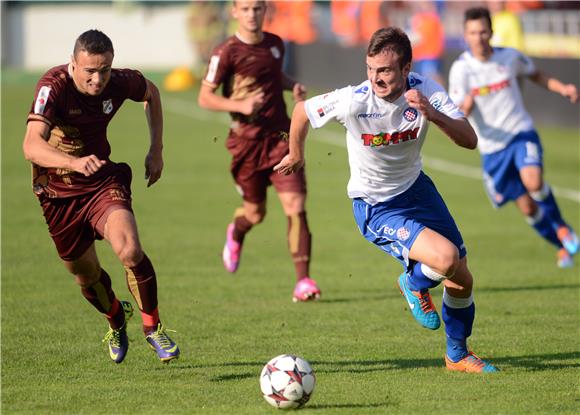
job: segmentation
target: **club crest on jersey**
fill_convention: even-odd
[[[113,108],[112,99],[110,99],[102,102],[103,108],[103,113],[105,114],[109,114],[112,112]]]
[[[416,109],[410,107],[406,109],[405,110],[403,114],[404,119],[410,122],[415,121],[417,117],[418,113]]]
[[[279,59],[281,56],[281,54],[279,50],[276,46],[274,46],[270,48],[272,54],[275,59]]]
[[[396,232],[397,238],[402,241],[403,241],[407,240],[410,236],[410,230],[405,227],[401,227],[403,228],[399,228]]]
[[[34,111],[35,114],[43,114],[50,93],[51,87],[47,86],[42,86],[39,91],[38,94],[37,98],[35,102]]]

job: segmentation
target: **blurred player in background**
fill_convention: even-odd
[[[110,358],[117,363],[122,363],[128,349],[125,312],[133,314],[130,302],[120,302],[113,291],[110,276],[100,266],[94,243],[96,239],[106,239],[125,268],[128,286],[140,309],[146,340],[162,361],[167,362],[180,356],[178,347],[168,336],[159,319],[156,276],[153,266],[141,247],[131,204],[131,169],[127,164],[114,162],[109,159],[111,149],[106,134],[108,124],[126,99],[143,102],[151,137],[150,148],[145,160],[145,174],[149,187],[160,178],[163,166],[162,151],[162,136],[163,124],[161,103],[158,89],[138,71],[127,69],[112,69],[114,50],[111,40],[99,30],[89,30],[80,35],[76,41],[70,63],[54,67],[44,74],[37,85],[34,100],[29,114],[23,149],[25,156],[33,165],[33,189],[39,200],[52,238],[65,267],[74,275],[84,297],[108,319],[110,329],[104,339],[108,342]]]
[[[449,370],[467,372],[496,372],[497,368],[478,357],[467,348],[467,339],[471,334],[475,313],[472,290],[473,278],[467,266],[466,250],[460,233],[449,211],[430,178],[423,173],[420,153],[430,121],[459,146],[473,150],[478,142],[475,132],[441,86],[430,79],[410,71],[412,59],[411,42],[402,30],[390,27],[376,31],[368,46],[366,62],[368,80],[355,87],[348,86],[298,103],[294,109],[290,131],[290,152],[275,169],[284,174],[299,172],[304,163],[304,144],[309,124],[318,129],[334,118],[345,127],[351,175],[348,185],[348,196],[353,199],[354,216],[360,231],[365,238],[401,263],[406,271],[398,279],[400,289],[409,305],[412,315],[423,327],[434,330],[440,328],[440,318],[432,302],[429,289],[444,283],[442,314],[447,338],[446,366]]]
[[[288,245],[294,262],[297,280],[293,295],[294,301],[306,301],[318,298],[321,292],[315,281],[309,277],[311,238],[305,210],[306,184],[304,172],[287,178],[277,174],[272,169],[288,151],[287,139],[290,121],[287,115],[283,94],[283,90],[291,90],[296,101],[302,101],[306,95],[306,87],[289,78],[282,70],[284,47],[281,39],[277,36],[261,30],[267,6],[264,1],[233,1],[232,15],[238,23],[238,31],[215,49],[210,59],[207,73],[202,83],[198,101],[200,106],[209,110],[230,112],[232,121],[226,145],[232,155],[231,172],[243,199],[242,206],[235,211],[233,221],[227,226],[226,241],[223,251],[223,259],[226,270],[233,273],[238,269],[244,238],[253,226],[262,222],[266,213],[267,186],[273,184],[277,192],[285,214],[288,218]],[[223,85],[222,95],[216,94],[219,86]]]
[[[492,29],[489,10],[485,8],[471,8],[465,12],[464,37],[469,49],[454,62],[449,74],[450,96],[461,108],[473,124],[479,138],[479,150],[482,156],[484,183],[492,204],[497,208],[513,200],[528,222],[542,237],[558,248],[557,263],[559,267],[572,267],[573,261],[572,256],[578,252],[579,247],[578,238],[569,225],[563,219],[550,187],[543,179],[543,148],[531,118],[524,107],[518,80],[524,77],[551,91],[566,97],[574,104],[579,100],[576,86],[564,83],[536,69],[532,60],[513,48],[493,48],[490,44]]]

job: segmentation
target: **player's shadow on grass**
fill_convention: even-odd
[[[561,290],[576,289],[580,288],[580,284],[553,284],[551,285],[545,285],[541,286],[537,285],[531,286],[527,286],[523,285],[506,287],[478,287],[474,290],[477,292],[500,292],[523,291],[531,291],[554,290]]]
[[[309,404],[302,410],[309,410],[332,409],[362,409],[381,408],[385,408],[391,406],[395,406],[388,403],[369,403],[367,404]]]
[[[495,358],[492,359],[494,364],[498,365],[500,368],[509,369],[510,367],[517,368],[524,368],[528,370],[538,371],[551,370],[558,370],[570,368],[580,368],[580,352],[569,352],[565,353],[559,353],[517,356],[510,356]]]
[[[341,361],[329,360],[311,360],[312,365],[318,374],[347,373],[366,373],[382,371],[392,371],[414,369],[444,369],[444,363],[443,358],[435,358],[433,359],[392,359],[370,360],[345,360]],[[501,357],[497,356],[491,357],[490,361],[504,371],[524,369],[534,371],[560,370],[571,368],[580,368],[580,352],[558,353]],[[186,364],[178,364],[170,367],[175,370],[183,370],[215,368],[237,368],[252,367],[253,370],[240,373],[229,373],[213,376],[209,381],[216,382],[238,381],[251,378],[255,378],[263,366],[263,362],[229,362],[206,365]],[[483,354],[483,358],[488,357]]]

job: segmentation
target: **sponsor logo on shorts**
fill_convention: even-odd
[[[403,241],[407,240],[410,236],[410,232],[408,228],[404,227],[400,228],[396,231],[397,238]]]
[[[392,228],[387,225],[385,225],[380,228],[379,228],[378,232],[392,236],[394,233],[395,235],[396,230]]]
[[[110,189],[109,193],[111,200],[116,201],[127,201],[128,199],[127,194],[121,189]]]
[[[418,113],[417,109],[411,108],[410,107],[406,109],[405,110],[403,114],[404,119],[410,122],[415,121],[417,117]]]
[[[109,114],[112,112],[113,108],[112,99],[110,99],[102,102],[103,109],[103,113],[105,114]]]
[[[43,114],[46,104],[48,100],[51,89],[51,87],[49,86],[42,86],[39,91],[35,102],[34,111],[35,114]]]

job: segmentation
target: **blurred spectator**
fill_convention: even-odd
[[[331,0],[332,30],[341,46],[352,47],[367,44],[369,39],[376,30],[387,25],[384,3],[383,1],[353,1]]]
[[[445,36],[443,26],[437,13],[434,2],[428,1],[411,3],[414,11],[415,11],[411,18],[410,38],[413,48],[413,71],[430,78],[443,85],[441,58],[445,47]]]
[[[264,24],[263,30],[280,36],[284,41],[291,42],[298,44],[306,44],[314,42],[317,38],[317,34],[311,20],[312,6],[312,0],[303,0],[299,1],[267,1],[267,12]]]
[[[294,44],[304,45],[314,42],[317,38],[317,34],[312,22],[311,16],[312,10],[312,0],[290,1],[268,1],[263,27],[263,30],[277,35],[282,38],[285,48],[285,56],[282,71],[291,75],[295,75],[293,70],[294,52]]]
[[[492,15],[492,19],[493,35],[491,41],[491,45],[494,47],[508,47],[523,51],[524,49],[524,37],[522,25],[518,15],[507,7],[509,3],[518,3],[516,2],[494,1],[487,1],[488,7]]]
[[[193,67],[194,73],[200,78],[205,70],[205,64],[209,60],[212,49],[226,37],[226,27],[225,8],[229,6],[228,2],[206,1],[200,1],[192,0],[189,9],[188,19],[187,20],[190,38],[194,51],[194,60]]]

